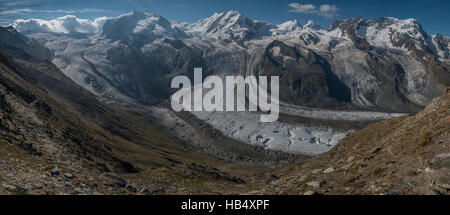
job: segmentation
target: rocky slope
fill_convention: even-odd
[[[18,32],[12,27],[8,27],[6,28],[0,28],[0,44],[2,49],[6,51],[11,55],[19,56],[25,59],[31,59],[32,56],[40,60],[52,60],[53,56],[51,51],[43,46],[37,41],[23,35]],[[20,50],[26,50],[26,53],[25,53]]]
[[[275,171],[277,180],[272,181],[263,191],[268,193],[299,194],[429,194],[449,194],[450,188],[450,97],[450,87],[444,95],[435,99],[423,110],[419,114],[385,120],[371,125],[366,128],[348,135],[330,151],[309,160]]]

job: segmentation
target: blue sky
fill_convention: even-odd
[[[171,20],[193,22],[211,15],[215,12],[221,12],[231,10],[236,10],[251,18],[278,24],[288,20],[296,19],[301,23],[305,23],[309,20],[313,20],[326,29],[335,19],[346,19],[350,17],[361,16],[368,18],[374,18],[388,16],[402,19],[407,18],[416,18],[423,26],[428,33],[434,34],[439,32],[450,37],[450,0],[369,0],[364,1],[344,0],[279,0],[275,1],[261,0],[229,0],[225,1],[207,0],[86,0],[0,0],[0,25],[6,25],[19,18],[25,19],[30,18],[51,19],[70,14],[83,18],[93,19],[100,16],[112,17],[135,10],[140,11],[151,11],[161,15]]]

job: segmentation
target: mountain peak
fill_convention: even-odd
[[[11,32],[15,32],[13,33],[17,32],[15,28],[14,27],[10,25],[10,26],[5,27],[4,29],[10,31]]]
[[[290,20],[278,25],[278,29],[283,30],[290,30],[292,31],[298,28],[299,28],[299,26],[298,21],[294,19],[295,20]]]
[[[186,31],[192,34],[203,36],[207,36],[213,38],[223,40],[229,40],[229,41],[237,39],[240,40],[249,40],[262,33],[265,35],[270,35],[270,32],[268,30],[268,24],[258,21],[254,21],[251,19],[246,17],[237,11],[232,10],[225,12],[219,13],[215,13],[210,17],[200,20],[189,27],[191,28]]]
[[[302,27],[306,29],[307,28],[311,29],[318,30],[320,29],[320,25],[316,23],[313,21],[310,20]]]
[[[239,11],[233,10],[228,11],[223,13],[231,16],[243,16]]]
[[[350,18],[346,20],[337,20],[331,25],[328,31],[333,33],[331,34],[335,36],[348,38],[352,40],[358,40],[358,38],[364,38],[370,45],[399,49],[406,49],[410,50],[416,48],[424,51],[431,44],[426,44],[429,37],[417,20],[412,18],[408,19],[400,19],[389,17],[382,17],[372,20],[361,17],[356,17],[354,18]]]
[[[134,17],[141,17],[145,16],[145,14],[141,12],[133,10],[134,11],[132,11],[128,13],[122,14],[115,18],[119,19],[122,18],[122,19]]]
[[[222,20],[230,24],[235,24],[239,22],[252,21],[253,23],[253,20],[249,19],[239,12],[234,10],[229,10],[231,11],[224,12],[219,14],[219,15],[217,18]]]
[[[276,26],[277,27],[270,30],[274,33],[272,35],[280,36],[283,35],[288,35],[295,34],[301,30],[301,28],[298,23],[298,21],[294,19],[295,20],[290,20]]]
[[[108,19],[103,26],[103,30],[102,34],[109,38],[114,40],[118,40],[125,39],[136,34],[139,34],[144,37],[151,41],[162,36],[177,37],[181,37],[185,34],[178,29],[171,26],[173,25],[164,17],[151,12],[144,12],[132,11],[132,12],[119,16],[116,18]]]

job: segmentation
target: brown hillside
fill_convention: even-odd
[[[274,173],[281,179],[272,182],[263,192],[270,193],[299,194],[397,194],[449,194],[450,182],[450,88],[447,88],[445,95],[435,99],[422,111],[416,115],[407,116],[385,120],[372,124],[366,128],[348,135],[335,147],[331,151],[309,160],[278,170]]]

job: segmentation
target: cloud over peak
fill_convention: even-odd
[[[82,33],[93,34],[99,32],[108,18],[106,17],[101,17],[97,18],[93,21],[86,19],[81,19],[76,17],[72,15],[67,15],[65,16],[50,20],[34,19],[18,19],[13,22],[12,26],[20,32],[43,32],[66,33]]]
[[[291,12],[309,14],[313,14],[325,17],[326,18],[332,18],[340,15],[336,13],[341,9],[334,5],[324,4],[318,6],[311,4],[307,4],[291,3],[287,5],[292,9],[288,10]]]

